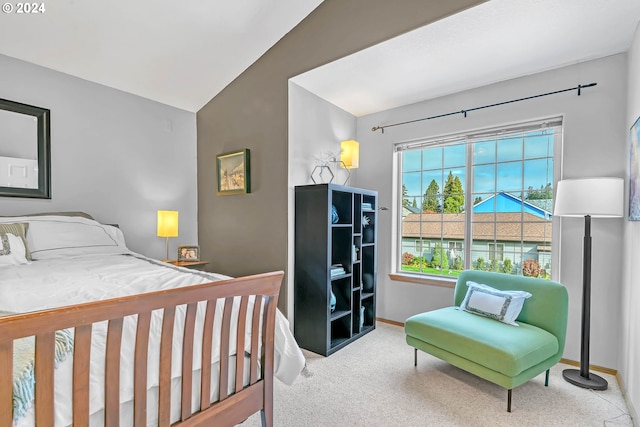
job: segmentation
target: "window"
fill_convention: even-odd
[[[469,135],[446,137],[396,144],[399,174],[398,205],[399,218],[397,270],[427,275],[456,276],[464,269],[474,268],[512,274],[522,274],[522,262],[529,258],[539,264],[540,277],[549,278],[552,270],[552,215],[554,182],[558,179],[553,166],[560,163],[562,124],[560,117],[504,128],[487,130]],[[418,256],[418,244],[420,240],[424,262],[407,266],[409,247]],[[408,202],[417,204],[418,208],[403,216],[401,207]],[[432,242],[428,249],[424,244],[425,240]]]
[[[450,241],[449,240],[448,245],[449,250],[456,250],[461,251],[462,249],[462,242],[458,241]]]
[[[415,250],[416,256],[422,256],[423,251],[428,251],[430,248],[430,241],[426,240],[415,240]]]
[[[504,261],[504,244],[500,243],[489,243],[488,245],[489,255],[489,259],[492,261]]]

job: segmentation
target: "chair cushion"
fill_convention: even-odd
[[[559,344],[556,337],[543,329],[521,322],[519,328],[488,318],[479,316],[463,311],[456,307],[448,307],[415,315],[405,321],[405,331],[407,335],[479,364],[508,376],[515,376],[527,369],[555,355],[559,350]]]

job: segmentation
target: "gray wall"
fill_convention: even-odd
[[[293,271],[294,267],[295,198],[294,191],[294,186],[314,184],[310,176],[317,164],[321,163],[316,159],[327,153],[340,153],[340,141],[348,139],[354,139],[356,134],[356,117],[293,83],[289,83],[289,195],[288,200],[289,208],[288,217],[290,217],[288,231],[289,243],[288,271]],[[357,170],[351,170],[352,174],[348,175],[345,170],[332,163],[330,167],[335,176],[334,183],[343,184],[348,179],[347,186],[354,182]],[[286,283],[288,295],[293,295],[293,274],[290,274]],[[289,298],[288,312],[293,313],[293,298]]]
[[[441,18],[482,1],[475,0],[452,0],[446,1],[404,0],[392,2],[381,0],[325,0],[319,7],[197,113],[198,143],[198,197],[199,239],[203,256],[213,261],[209,269],[234,276],[269,270],[286,269],[288,256],[288,96],[288,79],[298,74]],[[215,197],[215,155],[240,148],[249,148],[251,152],[252,194]],[[278,306],[286,313],[287,293],[284,285]]]
[[[361,155],[357,186],[379,190],[381,205],[392,206],[394,178],[392,144],[397,142],[559,115],[564,115],[564,178],[607,176],[624,177],[626,165],[626,54],[621,54],[495,84],[359,118],[357,137],[360,142]],[[616,308],[620,305],[621,286],[623,219],[593,219],[592,224],[593,248],[591,342],[591,363],[615,369],[618,365],[620,319]],[[392,211],[382,211],[379,221],[379,283],[378,316],[401,322],[412,314],[452,304],[452,289],[393,281],[387,276],[391,271],[391,250],[395,244],[392,238]],[[582,281],[581,277],[583,220],[566,218],[562,220],[561,238],[553,243],[562,242],[559,280],[568,288],[570,298],[568,336],[564,357],[579,361]],[[576,86],[593,82],[598,83],[596,87],[584,90],[580,96],[573,92],[551,96],[473,112],[466,118],[455,116],[386,129],[384,133],[370,131],[373,126],[397,122],[470,108]],[[554,218],[554,231],[558,228],[559,218]]]
[[[640,356],[640,306],[640,266],[637,262],[640,258],[640,222],[624,220],[624,249],[622,254],[623,266],[622,292],[620,305],[621,323],[619,362],[618,369],[627,393],[628,402],[632,408],[637,423],[640,409],[640,368],[638,363]],[[628,68],[628,104],[625,130],[629,129],[640,115],[640,24],[636,29],[634,40],[629,51]],[[629,166],[629,154],[627,150],[626,165]],[[628,192],[628,183],[626,188]]]
[[[179,210],[179,237],[170,239],[171,257],[177,250],[177,244],[197,244],[196,135],[195,114],[168,106],[12,58],[0,54],[0,98],[51,109],[51,180],[52,198],[48,200],[22,198],[0,197],[0,215],[71,210],[85,211],[101,222],[118,223],[124,232],[129,247],[133,250],[155,258],[165,258],[165,241],[156,236],[156,211],[160,209]]]

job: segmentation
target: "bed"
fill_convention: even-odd
[[[290,385],[304,367],[304,358],[291,333],[287,320],[275,307],[284,272],[272,272],[236,278],[177,267],[130,251],[119,228],[98,223],[85,213],[0,217],[0,426],[79,426],[146,425],[219,426],[236,425],[255,413],[261,411],[263,425],[273,425],[273,378]]]

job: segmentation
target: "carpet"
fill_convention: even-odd
[[[402,327],[378,322],[375,330],[328,357],[324,357],[305,351],[307,366],[291,387],[275,381],[274,392],[274,423],[275,427],[330,426],[572,426],[633,426],[617,380],[612,375],[598,373],[610,382],[607,391],[592,391],[571,385],[562,378],[562,372],[568,365],[559,364],[551,369],[549,387],[544,387],[544,373],[513,390],[512,413],[506,411],[507,390],[463,371],[426,353],[418,352],[418,367],[413,366],[413,348],[407,345]],[[243,427],[261,426],[260,415],[256,413],[240,425]]]

